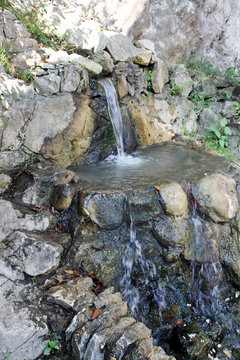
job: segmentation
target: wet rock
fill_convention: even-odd
[[[0,174],[0,194],[4,193],[8,188],[12,181],[11,177],[9,175],[5,174]]]
[[[57,185],[53,191],[53,193],[51,199],[51,203],[54,207],[55,208],[60,211],[64,211],[68,210],[71,204],[74,197],[76,191],[74,186],[70,184],[65,184],[67,185]]]
[[[183,251],[187,236],[189,238],[189,228],[187,222],[187,220],[175,218],[170,217],[162,214],[153,222],[153,233],[161,245],[162,245],[173,250],[176,255],[181,253]]]
[[[182,188],[178,183],[174,182],[171,183],[166,185],[161,185],[157,188],[162,199],[164,208],[167,214],[171,215],[175,217],[182,216],[186,216],[188,213],[188,201],[186,193],[184,192]]]
[[[114,66],[113,60],[112,59],[108,52],[101,50],[93,56],[93,60],[97,63],[101,65],[103,69],[103,74],[108,74],[112,73]]]
[[[109,192],[107,193],[101,193],[83,194],[80,198],[80,211],[89,216],[92,221],[97,224],[100,228],[105,229],[114,229],[120,226],[123,222],[126,216],[125,212],[126,200],[126,196],[121,193],[113,193]]]
[[[63,251],[62,246],[54,243],[45,239],[43,236],[35,234],[28,234],[18,231],[10,235],[4,242],[4,246],[1,252],[1,256],[7,266],[11,268],[16,269],[20,272],[23,272],[31,276],[35,276],[49,272],[57,268],[59,264],[61,255]]]
[[[1,276],[0,277],[0,300],[3,311],[0,312],[0,358],[3,359],[11,358],[13,360],[35,359],[41,355],[48,342],[45,337],[49,331],[46,324],[47,320],[45,316],[39,311],[36,304],[33,305],[33,299],[25,298],[23,297],[24,291],[24,285],[16,284],[9,280]],[[34,299],[39,301],[39,296],[36,292],[32,295]],[[32,307],[28,309],[25,305],[30,302]]]
[[[41,95],[46,96],[58,93],[60,89],[60,86],[61,80],[60,76],[54,74],[50,74],[45,76],[40,77],[36,77],[35,84],[35,88],[37,92]]]
[[[141,340],[136,346],[134,350],[130,354],[126,355],[125,356],[126,360],[138,360],[144,358],[146,358],[150,360],[174,360],[175,358],[171,356],[168,356],[162,348],[158,346],[153,346],[153,342],[152,338],[148,338],[148,339]]]
[[[159,59],[154,64],[154,65],[151,77],[152,86],[153,90],[156,94],[161,93],[164,86],[168,81],[169,80],[169,76],[167,67],[163,60]]]
[[[91,278],[87,277],[85,278],[78,278],[71,280],[66,283],[62,285],[56,286],[52,288],[48,291],[48,298],[52,301],[62,306],[67,309],[72,309],[77,311],[79,306],[83,306],[86,303],[94,301],[95,295],[91,291],[93,287],[93,282]]]
[[[113,33],[109,38],[107,44],[107,49],[111,55],[115,62],[124,61],[130,61],[134,60],[138,53],[138,51],[133,45],[130,39],[122,34],[118,33]]]
[[[120,80],[120,86],[124,88],[123,89],[127,87],[128,91],[131,96],[137,96],[142,93],[146,93],[147,83],[147,74],[145,70],[144,72],[144,69],[138,65],[131,62],[123,63],[125,62],[121,62],[116,65],[114,71],[114,75],[115,73],[119,82]]]
[[[174,84],[180,87],[181,89],[181,95],[187,97],[190,93],[192,90],[193,86],[193,82],[188,72],[183,64],[179,64],[181,65],[176,66],[176,69],[171,77],[171,84]]]
[[[136,193],[132,196],[130,201],[133,212],[133,221],[137,223],[140,222],[148,221],[153,218],[164,212],[163,211],[160,203],[160,199],[156,191],[157,190],[147,190],[145,191],[140,193]]]
[[[209,337],[205,334],[203,330],[199,329],[195,329],[198,331],[192,333],[189,337],[183,335],[180,340],[180,341],[186,352],[189,359],[204,359],[207,357],[208,353],[211,348],[212,344],[212,342]]]
[[[205,177],[201,179],[194,187],[194,195],[197,202],[198,208],[201,213],[205,214],[209,217],[215,222],[226,222],[234,218],[238,211],[239,207],[235,180],[220,173],[216,173]]]
[[[124,354],[129,346],[137,341],[149,338],[151,335],[151,330],[146,327],[143,323],[136,323],[129,327],[118,340],[114,346],[111,352],[113,356],[120,360],[123,358]]]
[[[99,75],[102,71],[103,69],[101,65],[94,61],[77,54],[71,54],[69,57],[69,61],[74,65],[79,65],[88,71],[90,74],[95,75]]]

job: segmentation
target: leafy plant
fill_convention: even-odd
[[[149,103],[151,95],[152,89],[152,70],[148,70],[150,71],[147,71],[147,104]]]
[[[239,78],[240,74],[240,69],[236,70],[235,68],[231,67],[226,70],[226,74],[225,74],[227,78],[233,81],[233,85],[236,86],[240,85],[239,84],[239,82],[237,78]]]
[[[232,133],[231,129],[227,126],[228,122],[226,118],[222,118],[220,122],[220,126],[216,124],[211,125],[211,126],[205,137],[205,144],[209,147],[216,150],[220,150],[226,148],[228,148],[228,137],[233,134]]]
[[[219,73],[220,72],[216,69],[214,67],[209,61],[204,60],[200,60],[193,58],[191,59],[190,59],[187,65],[187,68],[201,71],[205,73],[207,75],[215,75]]]
[[[226,89],[221,89],[223,90],[219,90],[219,93],[224,95],[226,99],[229,99],[227,100],[231,99],[232,95],[232,92]]]
[[[178,96],[182,96],[182,93],[184,88],[181,86],[179,86],[174,83],[172,83],[171,86],[170,91],[171,95]]]
[[[197,94],[195,93],[191,93],[188,97],[188,99],[192,101],[192,102],[196,104],[200,103],[203,106],[209,106],[211,103],[212,99],[205,96],[201,97]]]
[[[59,344],[59,340],[55,339],[56,340],[50,340],[48,341],[48,345],[44,350],[43,354],[47,356],[55,352],[55,351],[60,349],[59,345],[57,344]]]

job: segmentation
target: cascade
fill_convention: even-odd
[[[193,225],[194,241],[194,260],[191,265],[192,273],[192,281],[191,285],[192,289],[192,296],[196,307],[196,311],[201,314],[207,316],[211,316],[219,310],[220,310],[222,303],[223,281],[223,269],[219,259],[219,253],[217,248],[208,237],[207,234],[208,230],[205,223],[197,213],[196,208],[198,208],[194,199],[192,202],[192,212],[191,221]]]
[[[109,79],[105,79],[100,81],[100,83],[104,89],[106,96],[108,106],[108,110],[109,114],[112,124],[116,141],[117,149],[118,153],[120,156],[124,155],[123,136],[123,127],[122,118],[119,105],[115,88],[111,80]]]

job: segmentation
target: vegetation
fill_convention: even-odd
[[[149,103],[152,91],[152,70],[148,70],[147,73],[147,104]]]
[[[223,90],[219,90],[219,94],[223,94],[227,100],[231,99],[232,95],[232,92],[226,89],[221,89]]]
[[[219,74],[219,70],[215,69],[213,65],[209,61],[203,60],[199,60],[195,58],[191,58],[193,59],[190,59],[187,65],[187,68],[190,69],[198,70],[205,73],[207,75],[215,75]]]
[[[194,92],[192,92],[188,97],[188,99],[192,101],[193,103],[198,104],[200,103],[202,106],[209,106],[211,103],[212,99],[206,96],[201,97],[200,95]]]
[[[217,150],[221,150],[227,148],[228,148],[228,137],[233,134],[232,133],[231,129],[227,126],[228,122],[226,118],[222,118],[219,125],[215,124],[211,125],[210,129],[208,130],[206,135],[205,140],[206,145],[211,148]]]
[[[170,91],[171,95],[178,96],[182,96],[182,93],[184,89],[182,86],[179,86],[174,83],[172,83],[171,86]]]
[[[55,351],[60,349],[59,344],[58,346],[59,342],[56,338],[55,340],[49,340],[48,342],[48,346],[44,349],[44,353],[43,354],[48,356],[49,355],[55,352]]]

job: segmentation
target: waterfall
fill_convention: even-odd
[[[104,79],[106,80],[101,80],[100,83],[104,89],[106,96],[108,106],[108,110],[109,114],[112,124],[115,136],[117,148],[118,153],[120,156],[124,154],[123,137],[123,129],[122,118],[118,101],[116,92],[113,84],[111,80],[109,79]]]
[[[193,226],[195,241],[194,255],[195,259],[191,264],[192,272],[192,284],[191,284],[193,295],[193,299],[196,305],[197,312],[207,316],[213,316],[222,305],[222,297],[221,295],[222,291],[223,271],[222,266],[219,260],[219,255],[218,250],[214,243],[209,238],[207,234],[208,230],[205,223],[197,213],[195,200],[192,211],[192,215],[191,219]]]
[[[141,244],[137,236],[136,227],[134,221],[132,208],[131,203],[129,203],[130,221],[130,240],[126,247],[126,249],[122,261],[124,268],[124,274],[121,280],[120,285],[123,290],[123,294],[126,301],[128,301],[128,304],[131,310],[131,315],[136,317],[142,321],[145,319],[139,313],[139,305],[141,302],[140,290],[137,284],[137,276],[141,277],[141,281],[146,287],[148,284],[151,289],[152,287],[155,302],[157,303],[159,312],[159,316],[161,316],[161,312],[166,308],[166,303],[165,299],[166,295],[166,290],[163,284],[155,284],[154,279],[156,276],[156,269],[154,264],[150,261],[145,258],[142,248]]]

